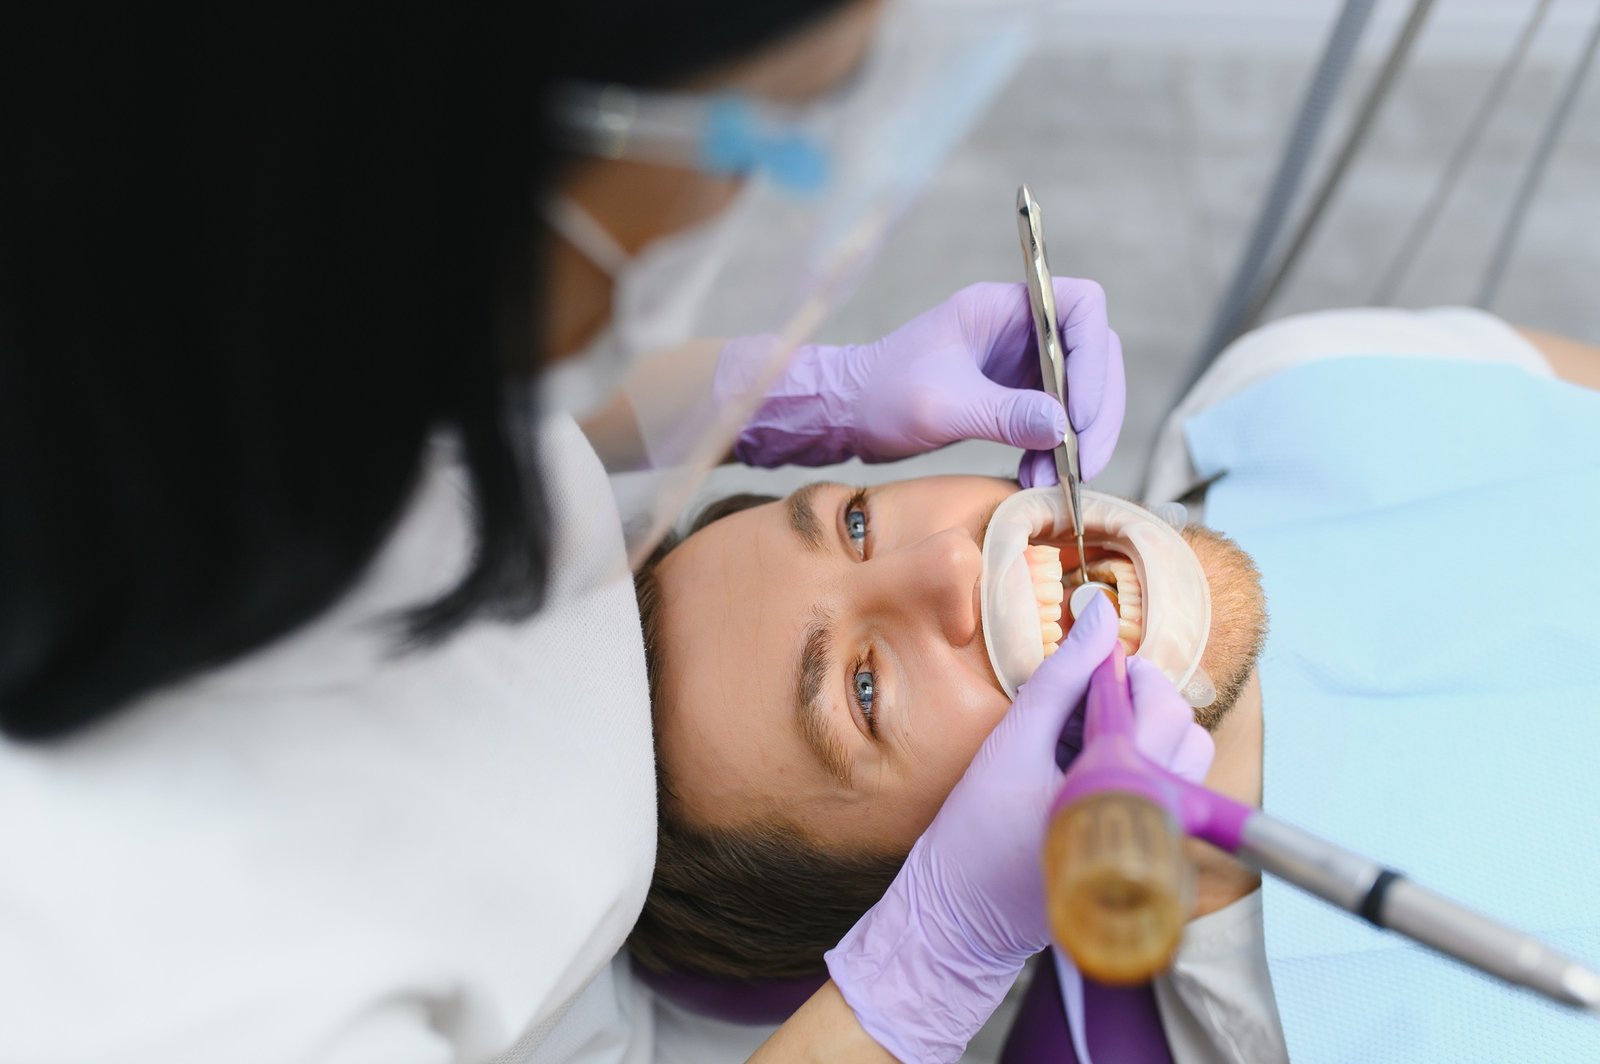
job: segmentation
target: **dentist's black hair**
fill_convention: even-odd
[[[540,264],[535,207],[560,171],[541,102],[556,79],[577,77],[661,86],[738,58],[841,6],[841,0],[616,0],[584,4],[449,5],[328,3],[304,9],[194,5],[180,12],[124,6],[86,11],[59,4],[10,4],[0,24],[0,98],[6,99],[0,216],[0,732],[20,740],[63,736],[112,714],[145,692],[248,652],[316,617],[354,584],[396,521],[417,480],[427,438],[443,428],[459,440],[477,516],[475,560],[457,587],[411,613],[411,636],[437,641],[472,616],[526,617],[546,592],[551,516],[530,445],[513,427],[514,367],[538,365]]]

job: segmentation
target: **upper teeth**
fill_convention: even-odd
[[[1025,559],[1029,569],[1038,606],[1044,655],[1048,656],[1058,649],[1063,636],[1062,618],[1065,595],[1060,548],[1047,544],[1030,544],[1025,551]],[[1118,636],[1130,653],[1137,649],[1141,639],[1142,599],[1135,568],[1127,558],[1108,556],[1088,564],[1085,571],[1089,579],[1099,581],[1116,589],[1114,599],[1119,615]]]
[[[1059,548],[1045,544],[1026,547],[1025,556],[1033,581],[1035,596],[1038,602],[1042,643],[1045,656],[1049,656],[1058,648],[1063,635],[1061,623],[1063,603],[1065,596],[1062,581],[1063,572]]]

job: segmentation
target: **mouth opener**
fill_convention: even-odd
[[[1042,231],[1042,211],[1027,185],[1018,188],[1016,203],[1018,231],[1024,257],[1026,280],[1044,390],[1066,407],[1068,396],[1052,281]],[[1068,419],[1068,428],[1063,440],[1052,450],[1058,478],[1066,496],[1068,511],[1078,551],[1077,584],[1087,585],[1081,497],[1081,475],[1077,436]]]

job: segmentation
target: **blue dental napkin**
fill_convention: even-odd
[[[1236,539],[1261,568],[1272,625],[1261,668],[1265,710],[1265,804],[1275,815],[1393,866],[1596,967],[1600,959],[1600,394],[1508,366],[1366,356],[1312,363],[1281,372],[1187,422],[1191,457],[1202,476],[1222,475],[1206,494],[1206,522]],[[1264,897],[1268,957],[1291,1056],[1298,1063],[1600,1061],[1600,1020],[1546,1003],[1269,879]]]

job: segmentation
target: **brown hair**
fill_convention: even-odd
[[[656,862],[644,909],[629,938],[629,947],[640,962],[657,971],[682,971],[751,981],[821,974],[824,955],[885,892],[906,855],[844,850],[823,846],[781,816],[768,816],[736,828],[709,828],[690,823],[675,797],[666,767],[658,758],[658,838]],[[663,664],[658,634],[664,604],[655,573],[660,561],[682,540],[674,535],[663,542],[635,575],[653,712],[661,703]],[[711,503],[693,522],[691,534],[721,518],[777,499],[766,495],[739,494]]]

